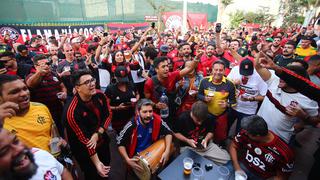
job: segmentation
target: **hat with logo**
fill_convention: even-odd
[[[240,70],[240,74],[244,76],[248,76],[252,75],[254,70],[253,63],[250,59],[246,58],[245,59],[241,61],[239,69]]]
[[[118,82],[129,82],[128,73],[127,69],[125,68],[127,67],[122,66],[118,66],[115,71],[115,76]]]

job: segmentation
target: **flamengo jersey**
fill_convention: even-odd
[[[276,175],[277,171],[280,171],[285,174],[287,173],[291,173],[293,169],[294,163],[294,154],[287,144],[276,135],[270,131],[274,136],[274,138],[271,142],[267,143],[259,143],[252,140],[247,135],[245,130],[243,130],[236,135],[233,142],[235,143],[238,148],[238,156],[240,161],[253,173],[263,178],[268,178],[272,177]]]

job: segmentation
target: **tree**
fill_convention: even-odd
[[[265,12],[261,10],[260,10],[257,12],[249,12],[239,11],[239,10],[234,13],[229,15],[230,16],[230,20],[231,28],[238,28],[241,23],[243,22],[250,23],[254,23],[264,25],[268,25],[272,22],[274,21],[274,16]]]
[[[173,7],[166,5],[157,5],[155,1],[156,0],[146,0],[148,4],[152,7],[155,13],[155,14],[158,18],[158,27],[161,27],[161,25],[164,26],[163,22],[161,21],[161,17],[162,13],[167,11],[171,9],[173,9]]]
[[[222,21],[222,17],[227,6],[233,3],[233,0],[218,0],[218,13],[217,22],[221,22]]]

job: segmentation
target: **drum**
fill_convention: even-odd
[[[134,169],[135,174],[139,177],[140,180],[149,180],[151,179],[151,175],[157,171],[160,166],[160,162],[161,158],[162,155],[165,150],[165,141],[164,139],[160,139],[150,146],[144,150],[142,151],[136,156],[135,157],[139,159],[138,163],[143,169],[143,171],[141,172],[137,171]],[[170,151],[170,156],[174,151],[174,147],[172,142],[171,144]]]

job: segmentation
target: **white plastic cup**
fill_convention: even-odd
[[[243,171],[235,171],[235,180],[247,180],[248,177],[247,176]]]
[[[192,159],[188,157],[187,157],[183,159],[184,173],[188,175],[191,173],[193,164],[194,163],[193,159]]]
[[[51,139],[50,142],[50,150],[51,154],[55,156],[60,154],[61,150],[60,146],[58,146],[59,141],[60,143],[60,139],[59,137],[55,137]]]
[[[193,169],[192,167],[192,180],[203,180],[204,178],[204,172],[202,168],[198,167],[194,167]]]

